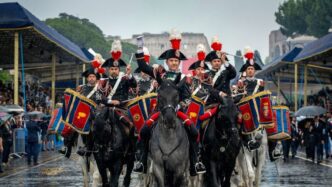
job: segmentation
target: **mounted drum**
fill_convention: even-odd
[[[291,138],[291,130],[290,113],[289,108],[285,106],[275,106],[273,107],[274,127],[272,128],[266,129],[268,137],[269,140],[273,140],[275,141],[289,139]]]
[[[242,133],[245,134],[250,134],[260,129],[261,128],[268,128],[266,129],[273,127],[274,123],[273,124],[272,106],[270,98],[272,92],[268,91],[264,91],[258,93],[254,95],[249,96],[242,99],[240,101],[237,105],[242,115],[243,123],[243,129]]]
[[[92,111],[96,109],[96,104],[93,100],[89,99],[86,97],[77,92],[76,92],[71,89],[66,89],[64,93],[64,103],[62,111],[62,118],[63,122],[70,126],[70,127],[76,131],[81,134],[89,134],[92,121],[91,116],[92,118]]]
[[[157,101],[157,94],[155,93],[149,93],[142,96],[140,96],[129,102],[126,106],[128,109],[128,115],[131,119],[135,126],[136,130],[137,134],[138,132],[138,135],[145,122],[155,110],[156,109]]]
[[[194,124],[194,126],[198,129],[200,129],[204,121],[200,120],[199,117],[200,116],[204,114],[205,108],[205,101],[198,97],[193,95],[191,98],[191,101],[187,108],[186,112],[185,112],[187,115],[191,120]]]

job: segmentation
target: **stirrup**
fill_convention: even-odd
[[[253,140],[248,141],[248,144],[247,144],[249,151],[252,151],[257,149],[261,146],[259,145],[256,147],[252,147],[249,145],[255,145],[257,142]]]
[[[197,174],[201,174],[206,173],[206,170],[204,164],[202,162],[198,162],[196,163],[194,169],[195,167],[195,171]],[[197,168],[201,168],[200,172],[198,169],[197,171]]]
[[[272,158],[275,160],[279,159],[281,157],[281,153],[276,151],[277,150],[273,150],[272,153]]]
[[[144,165],[142,162],[138,161],[135,163],[134,169],[131,171],[134,173],[140,174],[144,173],[144,168],[145,170]],[[137,170],[140,169],[140,171]]]

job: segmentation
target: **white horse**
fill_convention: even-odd
[[[81,167],[83,176],[83,181],[84,187],[89,187],[90,180],[89,169],[88,169],[90,166],[90,173],[93,173],[93,180],[92,185],[93,187],[97,187],[102,185],[100,173],[99,173],[97,165],[93,155],[92,153],[90,157],[84,156],[79,156],[79,157],[78,161]],[[85,146],[81,135],[79,135],[77,143],[77,148]]]
[[[262,135],[262,141],[261,145],[258,149],[251,151],[248,150],[247,147],[243,146],[242,147],[238,155],[237,160],[236,166],[235,170],[236,174],[232,181],[236,186],[247,187],[253,187],[253,186],[257,187],[260,185],[261,177],[261,172],[266,160],[267,140],[267,135],[264,129],[254,132],[251,136],[251,138]]]

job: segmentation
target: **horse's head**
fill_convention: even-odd
[[[218,122],[224,124],[219,126],[220,127],[225,128],[223,129],[235,128],[238,116],[238,110],[235,104],[234,103],[233,99],[229,97],[226,97],[222,99],[222,104],[220,105],[219,106],[217,118]]]
[[[108,124],[109,120],[108,119],[109,115],[109,111],[107,108],[103,108],[103,109],[96,112],[95,119],[93,124],[92,133],[93,133],[96,140],[97,141],[95,142],[100,144],[105,141],[104,137],[109,137],[109,136],[111,132],[110,125]]]
[[[175,81],[158,79],[157,77],[158,84],[160,85],[158,91],[158,102],[157,106],[159,110],[161,113],[161,119],[163,120],[163,124],[168,128],[175,128],[177,115],[176,117],[176,108],[179,103],[179,93],[178,88],[176,84],[180,81],[178,77]]]

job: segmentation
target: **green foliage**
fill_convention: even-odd
[[[0,81],[2,81],[4,83],[9,81],[10,79],[11,81],[11,76],[8,71],[0,70]]]
[[[292,37],[305,34],[314,36],[319,37],[326,35],[328,31],[331,26],[332,10],[332,1],[328,0],[288,0],[283,3],[279,6],[278,10],[275,14],[276,18],[276,22],[281,26],[281,31],[284,35]]]
[[[91,48],[98,53],[102,54],[105,59],[110,58],[109,52],[111,48],[112,41],[107,41],[101,29],[93,23],[92,23],[87,19],[83,18],[83,19],[64,13],[60,13],[58,18],[50,18],[45,20],[46,24],[57,30],[60,33],[81,47],[87,48]],[[124,61],[129,62],[131,54],[136,52],[136,46],[128,43],[122,42],[122,46],[123,52],[122,58]],[[131,63],[134,65],[137,63]]]

